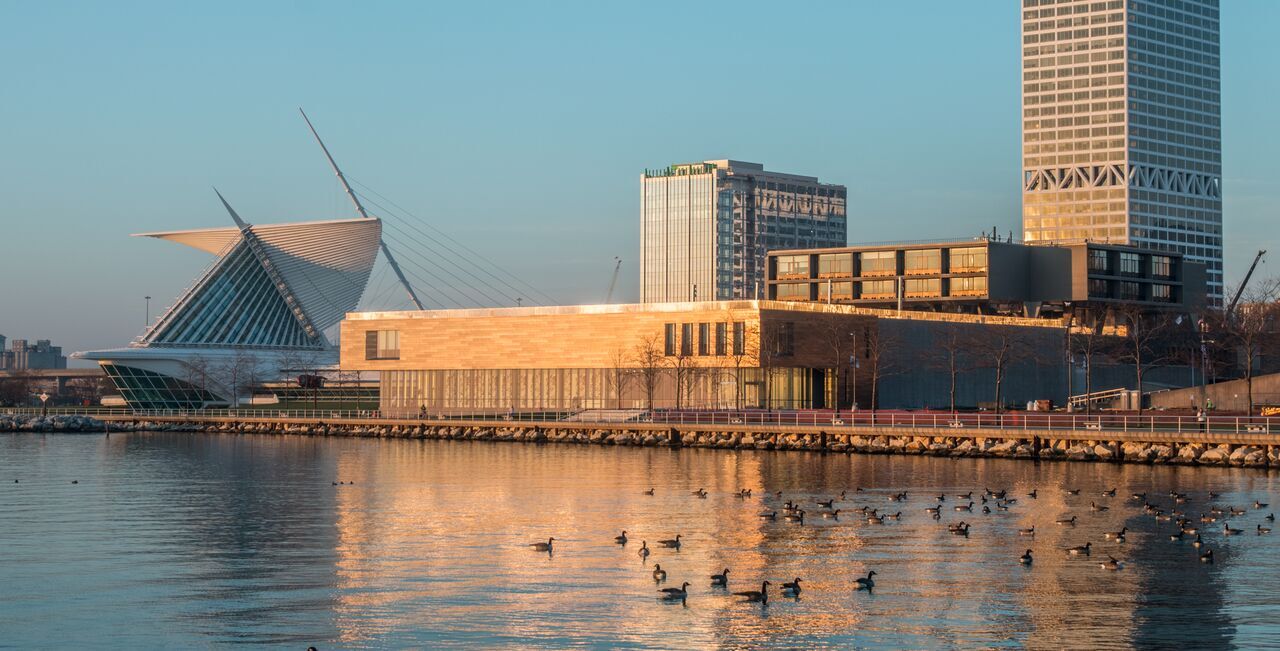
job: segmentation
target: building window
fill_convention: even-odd
[[[710,355],[710,323],[700,323],[698,328],[699,332],[698,341],[698,354],[701,356],[706,356]]]
[[[1107,252],[1100,249],[1088,249],[1088,267],[1089,271],[1102,272],[1108,272],[1110,267]]]
[[[1165,302],[1172,302],[1172,288],[1170,285],[1158,284],[1151,285],[1152,301]]]
[[[777,272],[776,278],[781,279],[786,279],[809,278],[810,272],[809,255],[791,255],[789,256],[776,256]]]
[[[1121,252],[1119,255],[1119,261],[1120,273],[1126,275],[1141,275],[1140,257],[1139,254],[1127,252]]]
[[[873,276],[896,275],[896,252],[892,251],[879,251],[877,252],[864,252],[860,254],[861,272],[861,276]]]
[[[733,322],[733,354],[739,356],[746,354],[745,329],[745,322]]]
[[[987,277],[983,276],[976,276],[972,277],[958,277],[949,279],[949,294],[953,296],[981,296],[986,294],[988,288]]]
[[[941,249],[927,249],[925,250],[908,250],[904,252],[904,271],[906,275],[920,275],[941,273]]]
[[[366,331],[365,348],[365,360],[398,360],[400,356],[399,332],[395,330]]]
[[[664,341],[664,354],[667,356],[674,356],[676,353],[676,325],[671,323],[665,324]]]
[[[940,296],[941,292],[941,280],[937,278],[928,278],[924,279],[909,279],[905,280],[904,293],[906,297],[912,298]]]
[[[862,299],[875,299],[894,298],[896,294],[895,286],[897,281],[891,280],[882,280],[878,281],[865,281],[861,283],[861,290],[860,295]]]
[[[723,356],[727,354],[726,327],[726,323],[720,322],[715,324],[715,354],[718,356]]]
[[[1152,275],[1161,278],[1170,278],[1172,275],[1172,259],[1167,256],[1154,256],[1151,258],[1152,270]]]
[[[680,355],[685,357],[693,355],[693,324],[686,323],[681,325]]]
[[[775,356],[782,357],[792,356],[794,353],[794,322],[783,322],[778,324],[777,333],[772,348]]]
[[[949,271],[955,273],[977,271],[985,271],[988,264],[988,253],[986,247],[959,247],[950,250],[949,259]]]
[[[1118,284],[1120,298],[1124,300],[1140,300],[1142,296],[1141,293],[1141,285],[1135,282],[1123,281]]]
[[[1109,295],[1108,281],[1096,278],[1090,278],[1088,281],[1088,292],[1090,297],[1107,298]]]
[[[787,283],[775,285],[776,291],[775,296],[776,300],[785,301],[789,300],[794,301],[806,301],[810,299],[810,285],[807,283]]]
[[[820,254],[818,257],[818,278],[839,277],[846,277],[852,275],[853,261],[852,255],[848,253],[842,253],[838,254]]]
[[[848,281],[843,282],[829,282],[826,287],[821,288],[824,293],[829,290],[831,300],[853,300],[853,283]]]

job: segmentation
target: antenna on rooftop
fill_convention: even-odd
[[[298,108],[300,113],[315,138],[322,149],[327,159],[348,196],[352,201],[359,215],[363,218],[371,218],[353,190],[302,108]],[[380,238],[380,247],[382,252],[416,309],[421,310],[425,309],[403,273],[391,252],[385,243],[385,239]]]

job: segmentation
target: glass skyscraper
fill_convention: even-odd
[[[641,178],[641,302],[668,302],[765,298],[766,251],[776,249],[844,246],[847,240],[846,187],[821,183],[814,177],[766,171],[760,164],[728,160],[713,160],[645,171]]]
[[[1223,289],[1219,18],[1219,0],[1023,0],[1023,204],[1024,240],[1031,242],[1094,240],[1183,253],[1188,260],[1206,264],[1209,301],[1220,302]]]

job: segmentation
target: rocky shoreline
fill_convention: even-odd
[[[1280,465],[1280,446],[1200,443],[1171,441],[1158,443],[1099,440],[1080,441],[1037,437],[989,438],[975,433],[969,436],[926,436],[915,430],[886,428],[880,436],[842,433],[767,433],[711,431],[611,428],[551,428],[519,426],[503,427],[468,425],[391,424],[381,425],[296,424],[273,422],[237,422],[233,423],[132,421],[112,424],[112,430],[321,436],[583,444],[658,447],[684,447],[735,450],[766,450],[841,453],[918,455],[952,457],[999,458],[1262,468]],[[82,420],[49,423],[45,426],[64,429],[36,430],[30,422],[17,430],[33,431],[101,431],[104,423],[81,417],[50,417]],[[4,420],[0,420],[0,430],[6,429]]]
[[[102,432],[106,430],[107,426],[104,422],[87,416],[66,415],[35,416],[6,414],[0,413],[0,432],[58,432],[65,433],[86,432]]]

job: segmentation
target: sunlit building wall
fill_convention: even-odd
[[[1189,261],[1205,264],[1210,302],[1220,302],[1223,286],[1219,24],[1218,0],[1023,0],[1023,205],[1024,239],[1029,242],[1094,240],[1183,253]]]
[[[641,301],[645,303],[762,298],[764,289],[766,252],[773,249],[842,246],[847,240],[846,187],[821,183],[814,177],[766,171],[760,164],[729,160],[713,160],[700,163],[680,164],[657,170],[646,170],[641,178]]]

